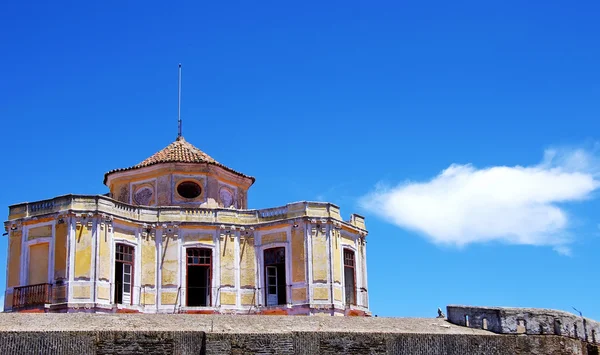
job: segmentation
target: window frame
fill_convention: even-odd
[[[358,306],[357,291],[357,278],[356,261],[356,257],[357,251],[347,246],[342,247],[342,263],[344,279],[344,296],[345,304],[347,305]],[[353,276],[353,291],[352,289],[353,297],[353,302],[349,302],[346,298],[347,293],[346,276],[346,268],[351,268]],[[352,260],[352,265],[347,264],[348,258],[346,257],[347,253],[352,255],[351,262]]]
[[[185,271],[186,275],[185,286],[185,301],[186,307],[191,307],[188,306],[189,302],[189,294],[187,291],[189,283],[189,266],[209,266],[209,297],[207,306],[191,306],[194,307],[213,307],[213,291],[212,287],[214,271],[213,269],[214,261],[214,248],[212,248],[200,245],[196,246],[189,246],[185,247]],[[208,251],[210,255],[209,254],[210,262],[208,263],[189,263],[189,252],[192,251]],[[202,258],[199,255],[198,258]],[[205,258],[207,257],[203,256]]]

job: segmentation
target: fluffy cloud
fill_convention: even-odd
[[[542,162],[533,166],[497,166],[479,169],[469,164],[465,165],[453,164],[429,181],[421,182],[406,182],[394,187],[379,185],[374,190],[360,200],[362,207],[401,227],[419,232],[436,244],[462,246],[472,243],[498,241],[514,244],[541,245],[551,245],[559,254],[570,255],[568,245],[571,240],[568,232],[569,216],[561,204],[591,198],[592,192],[600,187],[599,172],[600,163],[594,151],[581,149],[550,149],[545,151]]]

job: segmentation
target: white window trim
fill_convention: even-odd
[[[187,276],[187,248],[202,248],[211,250],[211,300],[212,306],[196,307],[192,307],[195,309],[212,309],[216,307],[216,296],[215,279],[220,277],[220,275],[216,275],[216,259],[215,257],[218,253],[215,245],[198,241],[199,242],[188,242],[181,245],[180,255],[181,255],[179,267],[181,271],[181,275],[180,288],[181,286],[180,300],[179,304],[183,307],[189,307],[187,304],[187,282],[186,284]]]
[[[259,268],[257,271],[258,277],[258,282],[257,286],[260,295],[258,298],[260,307],[266,307],[265,290],[266,286],[266,282],[264,279],[264,251],[268,249],[283,247],[285,248],[286,290],[286,305],[291,304],[292,299],[291,296],[291,289],[288,291],[288,285],[290,281],[291,258],[290,251],[290,246],[289,242],[274,242],[262,245],[258,248],[257,261]],[[280,307],[285,305],[277,305]]]
[[[30,251],[30,247],[34,245],[48,243],[48,262],[47,269],[48,271],[46,283],[53,284],[54,274],[54,261],[55,221],[53,221],[41,223],[23,227],[22,244],[25,248],[22,247],[21,252],[21,267],[20,286],[24,286],[29,285],[29,273]],[[27,240],[28,238],[29,230],[33,228],[44,227],[47,226],[51,226],[51,236],[38,238],[31,240]]]

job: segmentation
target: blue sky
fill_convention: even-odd
[[[452,303],[481,305],[546,307],[572,311],[571,306],[600,321],[596,262],[600,244],[598,137],[600,87],[598,2],[422,2],[418,3],[337,1],[319,2],[104,2],[4,2],[0,15],[0,115],[3,125],[0,207],[24,201],[33,201],[68,193],[99,194],[107,192],[101,181],[106,171],[135,164],[172,142],[177,132],[177,63],[183,63],[182,128],[186,139],[226,165],[258,178],[249,195],[249,207],[264,208],[301,200],[326,200],[339,205],[345,218],[355,211],[367,217],[369,289],[372,312],[380,316],[436,316],[436,309]],[[0,243],[0,265],[6,263],[6,240]],[[0,272],[0,285],[5,286],[5,274]]]

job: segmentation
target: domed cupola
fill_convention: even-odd
[[[254,183],[255,179],[225,166],[185,140],[183,136],[179,136],[173,143],[136,165],[126,168],[112,170],[105,174],[104,184],[108,186],[112,197],[120,201],[134,205],[229,208],[247,209],[247,190]]]

